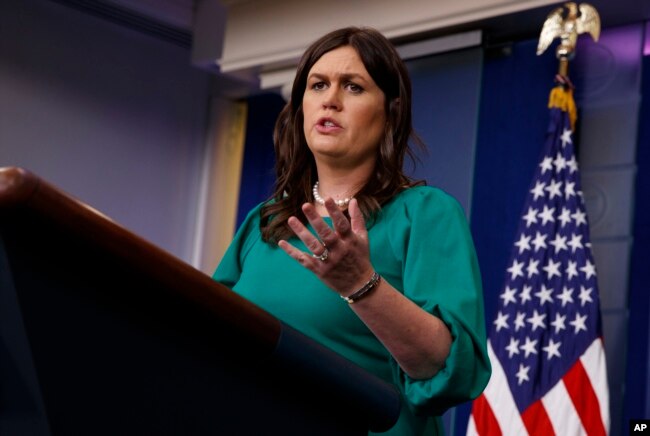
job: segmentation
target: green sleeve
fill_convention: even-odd
[[[254,243],[261,238],[259,227],[260,218],[259,216],[260,210],[263,204],[260,204],[251,210],[239,228],[213,275],[213,279],[232,289],[239,280],[242,270],[243,261],[246,255]]]
[[[403,280],[404,294],[424,309],[442,320],[449,329],[452,337],[452,345],[444,367],[432,379],[420,380],[410,379],[391,358],[391,367],[394,379],[401,388],[413,412],[431,415],[439,415],[449,408],[478,396],[487,384],[491,370],[486,348],[486,338],[481,280],[475,252],[467,222],[461,206],[452,197],[437,189],[413,189],[413,198],[403,203],[404,224],[396,234],[392,249],[401,251],[403,262]]]

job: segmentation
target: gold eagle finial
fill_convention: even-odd
[[[578,6],[573,2],[569,2],[564,4],[567,10],[567,16],[563,17],[564,7],[557,8],[550,13],[545,21],[541,32],[537,49],[537,55],[541,55],[549,46],[555,38],[559,37],[562,40],[556,50],[556,55],[566,67],[568,60],[572,58],[574,53],[578,35],[584,33],[589,33],[595,41],[598,41],[600,30],[600,18],[598,13],[594,7],[584,2]],[[577,14],[579,9],[580,15]]]

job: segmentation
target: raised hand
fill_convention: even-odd
[[[294,217],[289,218],[288,223],[290,227],[311,253],[303,252],[284,240],[279,241],[278,245],[288,254],[306,268],[313,272],[329,287],[341,295],[348,296],[369,280],[373,273],[373,269],[369,256],[369,247],[368,234],[363,216],[356,200],[352,199],[349,205],[350,221],[330,197],[325,202],[325,206],[332,220],[333,228],[328,225],[318,213],[315,207],[309,203],[305,203],[302,207],[303,212],[316,233],[317,237],[308,230],[298,218]]]

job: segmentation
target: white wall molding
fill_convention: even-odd
[[[399,45],[396,48],[402,59],[406,60],[465,48],[474,47],[480,45],[482,41],[482,31],[476,30],[436,38],[423,40],[407,44]]]
[[[218,62],[222,72],[234,75],[253,71],[257,73],[294,65],[306,47],[317,38],[333,29],[351,25],[375,27],[390,38],[401,38],[538,7],[558,3],[553,0],[441,0],[434,1],[428,0],[356,0],[352,8],[349,0],[331,0],[325,3],[311,0],[251,0],[243,1],[221,0],[228,12],[222,55]]]

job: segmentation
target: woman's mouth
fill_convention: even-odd
[[[340,130],[341,126],[335,121],[329,118],[321,118],[316,125],[317,130],[322,133],[329,133]]]

